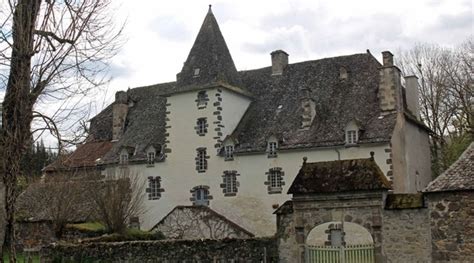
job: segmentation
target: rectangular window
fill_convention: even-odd
[[[148,200],[156,200],[160,199],[161,195],[160,182],[160,177],[148,177],[148,186],[147,190],[148,194]]]
[[[154,165],[155,159],[155,152],[148,152],[147,155],[147,164],[151,166]]]
[[[208,96],[206,91],[201,91],[197,93],[197,98],[196,100],[198,109],[202,109],[206,108],[208,100]]]
[[[225,149],[225,160],[233,160],[234,146],[232,145],[229,145],[225,146],[224,151]]]
[[[206,149],[204,148],[199,148],[197,152],[197,168],[198,172],[203,172],[207,170],[207,162]]]
[[[277,142],[268,142],[268,157],[276,157],[277,155]]]
[[[207,133],[207,119],[205,118],[200,118],[197,120],[197,124],[196,129],[198,135],[203,136]]]
[[[281,171],[276,170],[272,170],[271,172],[270,170],[270,187],[273,188],[281,188],[282,186],[282,176]]]
[[[226,174],[225,175],[225,185],[226,193],[229,194],[236,193],[237,191],[237,186],[236,173],[228,173]]]
[[[357,131],[355,130],[351,130],[347,131],[347,143],[350,144],[356,144],[357,142]]]
[[[195,200],[193,204],[196,205],[202,205],[206,206],[209,205],[209,192],[207,189],[203,188],[199,188],[197,189],[196,189],[194,194],[195,196]]]

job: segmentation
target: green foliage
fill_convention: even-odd
[[[32,261],[28,261],[28,260],[27,256],[21,253],[17,253],[16,256],[16,262],[19,263],[25,263],[29,262],[36,263],[40,263],[40,259],[39,255],[35,255],[31,257]],[[3,262],[5,263],[9,263],[10,261],[10,256],[8,252],[5,252],[3,255]]]
[[[446,169],[455,162],[473,141],[473,137],[466,133],[459,136],[455,136],[451,138],[449,142],[444,146],[442,150],[443,154],[442,155],[444,159],[443,162],[444,168]]]
[[[44,143],[41,139],[41,141],[31,145],[24,155],[21,161],[21,167],[23,178],[19,178],[19,184],[25,185],[33,181],[38,178],[42,175],[42,169],[46,166],[51,163],[57,158],[57,154],[48,149],[44,145]]]
[[[98,222],[84,222],[86,223],[70,224],[66,225],[67,228],[70,228],[78,230],[82,232],[95,232],[93,233],[101,232],[105,233],[106,229],[106,228],[102,223]]]
[[[160,240],[165,239],[165,236],[160,232],[154,232],[144,231],[137,229],[127,229],[124,234],[120,234],[116,233],[105,235],[96,238],[92,238],[84,242],[120,242],[124,241],[151,240]]]

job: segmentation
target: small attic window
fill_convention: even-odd
[[[339,71],[339,78],[340,80],[344,80],[348,79],[349,75],[349,71],[344,67],[341,67]]]
[[[119,162],[122,165],[127,165],[129,160],[129,155],[126,151],[122,151],[120,155]]]
[[[151,151],[147,153],[147,164],[148,166],[152,166],[154,165],[156,153],[153,151]]]
[[[267,153],[268,158],[272,158],[277,157],[277,155],[278,143],[275,141],[269,141],[267,145]]]
[[[346,131],[346,143],[350,145],[357,144],[358,138],[358,131],[356,130],[350,130]]]
[[[200,73],[200,68],[195,68],[194,70],[193,77],[199,77]]]
[[[345,139],[346,145],[350,146],[355,145],[357,144],[359,140],[360,126],[356,120],[352,120],[346,125],[345,130]]]
[[[226,145],[224,148],[225,159],[226,161],[230,161],[233,160],[234,156],[234,145]]]

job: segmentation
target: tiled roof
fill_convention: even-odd
[[[309,163],[304,163],[289,189],[288,194],[300,195],[305,194],[330,193],[350,191],[361,191],[391,189],[390,183],[373,159],[351,159],[349,160],[343,160]]]
[[[111,149],[113,144],[109,141],[91,141],[77,147],[77,149],[71,154],[60,159],[45,167],[43,171],[51,171],[61,169],[92,167],[96,167],[96,160],[103,157]]]
[[[471,143],[470,145],[459,158],[455,163],[450,166],[447,170],[440,175],[425,188],[424,192],[436,192],[453,191],[474,190],[474,143]]]

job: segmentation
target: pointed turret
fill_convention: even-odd
[[[215,84],[219,82],[235,86],[241,86],[241,82],[235,66],[223,36],[220,30],[216,19],[211,10],[211,6],[209,6],[209,10],[205,18],[197,37],[185,63],[181,71],[177,76],[177,86],[183,86],[194,85],[198,86]]]

